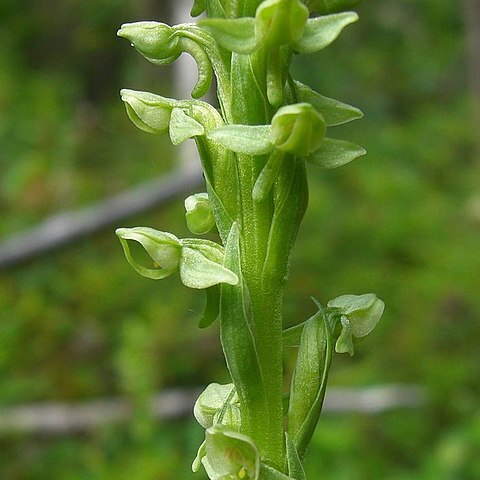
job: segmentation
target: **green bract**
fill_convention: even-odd
[[[300,53],[313,53],[325,48],[333,42],[340,34],[343,29],[350,24],[356,22],[358,18],[357,14],[353,12],[340,13],[313,18],[308,21],[303,35],[298,41],[293,44],[293,48]]]
[[[328,138],[325,139],[320,148],[308,156],[307,160],[311,163],[315,164],[327,169],[333,169],[347,164],[357,158],[366,154],[366,150],[350,142]]]
[[[327,126],[334,126],[346,123],[363,117],[362,112],[357,108],[319,94],[300,82],[294,81],[296,93],[301,101],[311,104],[322,116]]]
[[[361,146],[329,136],[331,128],[363,117],[359,109],[323,95],[290,77],[291,55],[316,52],[330,45],[346,26],[358,20],[356,13],[343,11],[360,2],[352,0],[194,0],[191,15],[206,14],[199,22],[171,26],[157,22],[141,22],[123,25],[118,34],[127,39],[148,60],[157,65],[168,65],[186,52],[196,60],[199,77],[191,95],[195,98],[205,95],[215,73],[218,109],[203,101],[169,99],[153,93],[124,90],[120,92],[131,121],[141,130],[154,134],[168,134],[174,146],[192,138],[197,147],[205,181],[205,192],[188,195],[185,201],[185,218],[189,229],[195,236],[217,231],[220,243],[198,238],[181,239],[169,233],[143,227],[116,230],[128,261],[139,274],[157,280],[178,273],[184,286],[205,291],[206,304],[198,326],[205,329],[218,319],[220,338],[232,384],[210,384],[196,401],[193,414],[206,433],[192,466],[194,472],[204,468],[210,480],[306,480],[303,461],[321,413],[333,351],[353,353],[353,338],[368,335],[383,314],[384,304],[374,294],[342,296],[330,301],[325,308],[314,300],[319,310],[309,319],[282,332],[283,295],[288,274],[290,257],[308,202],[307,163],[328,169],[340,167],[367,153]],[[283,348],[296,349],[294,372],[284,372]],[[149,257],[145,265],[131,248],[132,242],[140,245]],[[288,399],[284,390],[285,378],[291,378]]]
[[[332,351],[332,323],[319,311],[305,323],[301,331],[297,360],[291,385],[288,419],[288,434],[291,440],[291,447],[303,458],[321,413],[331,359]]]

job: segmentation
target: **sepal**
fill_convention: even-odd
[[[245,125],[226,125],[210,131],[206,137],[215,143],[222,145],[222,146],[235,152],[250,155],[262,155],[271,152],[274,148],[271,139],[270,133],[271,129],[270,125],[259,125],[255,126]]]
[[[162,232],[146,227],[137,227],[129,229],[123,228],[116,229],[116,234],[119,238],[128,262],[142,276],[153,279],[162,279],[171,275],[177,271],[180,261],[182,250],[180,240],[172,234],[166,232]],[[130,239],[141,244],[152,260],[154,267],[150,268],[144,267],[133,259],[128,242]]]
[[[354,355],[353,335],[351,325],[349,319],[345,316],[341,316],[341,324],[342,328],[341,333],[336,342],[335,347],[335,351],[338,353],[349,353],[350,357]]]
[[[142,92],[126,89],[122,89],[120,93],[122,101],[124,102],[129,117],[134,124],[140,129],[148,133],[159,134],[164,133],[168,131],[171,117],[171,113],[176,103],[174,100],[169,99],[147,92]]]
[[[227,268],[223,266],[224,249],[221,246],[213,242],[207,240],[193,239],[181,239],[182,247],[182,254],[180,260],[179,267],[180,277],[184,285],[190,288],[201,289],[208,288],[221,283],[226,283],[232,285],[237,285],[239,280],[236,274]]]
[[[235,431],[240,431],[241,427],[241,421],[238,397],[233,384],[222,385],[213,383],[209,385],[196,401],[194,408],[194,415],[198,422],[205,428],[209,428],[217,424],[221,424],[226,426]],[[202,459],[207,455],[206,444],[205,440],[200,446],[196,456],[192,464],[192,469],[195,473],[202,467]]]
[[[201,469],[202,465],[202,460],[206,455],[206,441],[203,441],[201,445],[199,447],[197,451],[197,454],[195,458],[192,463],[192,471],[195,473],[199,471]]]
[[[192,137],[204,135],[204,127],[194,119],[189,116],[180,108],[175,108],[172,110],[169,127],[169,133],[172,144],[177,145]]]

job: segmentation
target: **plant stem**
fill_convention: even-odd
[[[283,297],[282,288],[274,283],[274,278],[265,278],[262,274],[272,216],[272,205],[268,201],[259,203],[253,201],[252,196],[253,185],[258,175],[258,167],[259,159],[249,157],[239,160],[242,198],[242,226],[243,242],[241,242],[242,268],[249,289],[252,308],[256,345],[262,372],[268,411],[262,416],[258,416],[259,424],[253,426],[252,436],[258,443],[261,452],[274,464],[280,467],[283,461],[283,423],[282,400],[282,322],[281,309]]]

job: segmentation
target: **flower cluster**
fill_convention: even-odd
[[[211,480],[306,480],[303,460],[321,412],[333,352],[354,354],[353,339],[368,335],[382,316],[385,304],[373,294],[340,296],[330,301],[308,320],[282,331],[282,295],[288,273],[290,254],[308,203],[306,163],[330,169],[342,166],[365,154],[363,147],[329,136],[331,128],[363,117],[359,109],[320,94],[290,76],[289,66],[293,55],[314,53],[330,45],[346,27],[357,20],[357,14],[346,10],[361,2],[356,0],[194,0],[192,15],[207,14],[197,22],[171,26],[157,22],[140,22],[123,25],[118,33],[149,61],[157,65],[169,65],[185,52],[193,57],[198,67],[198,79],[190,100],[169,99],[156,94],[125,89],[120,92],[129,117],[138,128],[152,134],[168,134],[174,146],[192,138],[197,145],[205,179],[205,192],[192,194],[185,201],[185,221],[194,236],[218,232],[220,242],[196,238],[181,239],[172,234],[145,227],[123,228],[116,230],[128,261],[139,274],[152,279],[162,279],[177,273],[185,286],[206,291],[207,302],[198,326],[207,327],[219,317],[222,346],[233,384],[210,384],[195,402],[194,416],[205,431],[205,438],[192,465],[195,472],[203,467]],[[283,346],[297,347],[298,351],[288,395],[283,394]],[[219,109],[199,99],[208,92],[215,75]],[[132,242],[140,245],[149,256],[146,265],[132,248]]]

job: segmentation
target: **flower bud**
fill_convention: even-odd
[[[335,348],[338,353],[344,353],[348,352],[351,357],[354,353],[353,342],[353,337],[359,338],[368,335],[374,328],[380,319],[383,313],[385,305],[375,294],[365,294],[363,295],[343,295],[332,300],[326,305],[330,309],[335,310],[342,315],[341,319],[342,331],[336,343]]]
[[[247,436],[229,429],[222,425],[218,424],[206,430],[206,456],[202,458],[202,462],[210,479],[241,479],[258,480],[260,473],[260,456],[257,448],[251,439]]]
[[[214,425],[217,414],[222,411],[227,403],[229,404],[238,402],[238,398],[235,392],[233,384],[220,385],[216,383],[212,383],[201,393],[194,405],[194,415],[199,424],[206,429]],[[217,418],[222,423],[227,424],[221,419]]]
[[[135,49],[151,62],[162,65],[172,63],[182,53],[178,46],[178,39],[174,34],[174,29],[166,24],[150,21],[123,24],[117,34],[119,36],[125,38],[131,42]]]
[[[186,212],[185,215],[188,228],[193,234],[202,235],[210,231],[215,224],[212,207],[209,201],[207,193],[200,193],[189,196],[185,200],[185,208]]]
[[[325,132],[325,122],[322,116],[309,103],[299,103],[280,108],[272,120],[272,127],[271,134],[272,140],[276,147],[283,151],[304,156],[313,152],[319,148],[323,140]]]
[[[182,248],[179,239],[170,233],[158,231],[147,227],[137,227],[133,228],[120,228],[115,231],[120,240],[126,256],[127,260],[134,269],[143,276],[153,279],[158,279],[165,278],[173,274],[178,269],[180,261]],[[131,254],[128,240],[132,240],[141,244],[153,261],[154,267],[150,268],[145,267],[134,260]]]
[[[308,19],[309,14],[308,10],[302,2],[298,0],[265,0],[259,6],[256,12],[255,23],[255,33],[257,44],[282,45],[294,43],[301,37]]]
[[[135,125],[140,129],[149,133],[158,134],[164,133],[168,131],[169,127],[172,109],[174,108],[174,102],[154,94],[146,92],[141,92],[125,89],[120,92],[122,100],[125,104],[128,116]]]
[[[362,295],[344,295],[336,298],[328,302],[327,307],[338,309],[340,313],[347,317],[350,323],[353,336],[358,337],[363,337],[369,334],[374,328],[380,319],[383,313],[385,305],[383,301],[378,298],[375,294],[366,294]]]

